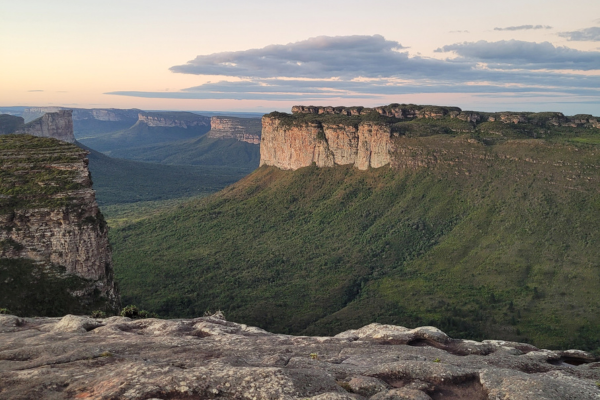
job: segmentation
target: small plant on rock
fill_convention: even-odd
[[[106,318],[107,316],[107,315],[104,311],[98,310],[94,310],[96,311],[92,311],[91,316],[93,318]]]
[[[0,308],[0,314],[11,314],[11,311],[9,309],[5,308]]]
[[[437,359],[433,360],[433,362],[440,363],[441,361],[441,359],[439,358],[435,358]]]
[[[126,317],[134,319],[139,318],[139,310],[137,306],[133,305],[128,305],[122,309],[120,314],[122,317]]]
[[[310,358],[314,360],[318,360],[318,353],[311,353],[310,356]]]
[[[133,305],[128,305],[122,309],[120,315],[126,317],[133,319],[157,318],[159,317],[156,313],[152,313],[145,310],[139,310],[137,306]]]

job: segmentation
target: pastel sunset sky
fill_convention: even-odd
[[[375,106],[392,102],[447,105],[485,111],[517,110],[600,114],[600,0],[484,0],[424,1],[380,0],[226,1],[88,0],[0,0],[0,106],[55,106],[97,108],[110,107],[173,110],[288,111],[295,104]]]

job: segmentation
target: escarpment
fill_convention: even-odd
[[[19,310],[28,315],[54,314],[62,310],[84,311],[92,307],[114,309],[118,307],[119,297],[113,277],[112,261],[106,224],[96,202],[88,167],[87,152],[73,145],[50,138],[40,138],[27,135],[5,135],[0,138],[0,272],[9,288],[2,291],[0,304],[6,307]],[[34,298],[40,295],[40,291],[48,294],[58,290],[57,297],[67,298],[49,312],[44,302]]]
[[[161,113],[154,112],[150,113],[138,113],[138,123],[143,123],[150,127],[177,127],[186,129],[192,127],[210,127],[210,118],[186,112],[169,112]]]
[[[75,139],[73,131],[73,127],[72,110],[57,110],[59,111],[47,113],[40,117],[18,128],[15,133],[32,135],[35,136],[49,138],[53,138],[70,143],[74,143]]]
[[[392,105],[371,108],[359,107],[338,107],[294,106],[291,114],[274,112],[263,117],[260,165],[267,165],[289,170],[293,170],[315,164],[320,167],[330,167],[336,165],[352,165],[361,170],[380,167],[393,163],[394,154],[406,153],[400,146],[399,139],[424,136],[468,134],[473,140],[490,144],[500,140],[574,137],[596,132],[600,127],[600,118],[582,114],[569,117],[559,112],[530,113],[526,112],[502,112],[494,113],[471,111],[464,111],[457,107],[450,107],[391,104]]]
[[[233,139],[252,144],[260,144],[261,132],[261,121],[257,118],[246,118],[224,117],[216,116],[211,118],[211,130],[207,133],[207,137],[219,139]]]

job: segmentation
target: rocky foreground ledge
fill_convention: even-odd
[[[69,315],[62,318],[24,318],[4,314],[0,319],[0,399],[317,399],[324,400],[367,399],[378,400],[409,399],[600,399],[600,362],[591,355],[578,350],[558,351],[541,350],[527,344],[501,341],[478,342],[452,339],[433,326],[410,329],[397,326],[373,324],[331,337],[307,337],[272,334],[261,329],[227,321],[217,316],[184,320],[132,319],[121,317],[98,319]]]

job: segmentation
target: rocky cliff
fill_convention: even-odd
[[[123,121],[137,120],[140,110],[136,109],[85,109],[56,107],[29,107],[24,110],[22,116],[25,120],[25,122],[29,122],[35,119],[39,118],[48,113],[52,113],[68,109],[73,110],[73,121],[80,121],[93,120],[114,122]]]
[[[208,137],[220,139],[236,139],[236,140],[253,144],[260,144],[261,130],[261,123],[259,118],[246,118],[224,117],[215,116],[211,118],[211,129],[207,134]]]
[[[15,133],[32,135],[40,137],[53,138],[70,143],[74,143],[75,139],[73,131],[73,127],[72,110],[59,110],[57,111],[44,114],[43,116],[28,123],[18,128]]]
[[[400,137],[427,136],[438,134],[471,134],[475,140],[495,140],[501,138],[538,138],[556,135],[576,135],[600,129],[600,118],[589,115],[579,115],[568,117],[559,112],[536,113],[524,113],[506,112],[492,113],[464,111],[457,107],[424,106],[393,104],[386,106],[372,108],[356,107],[335,107],[293,106],[291,115],[275,112],[264,116],[262,121],[261,160],[260,165],[269,165],[284,169],[293,170],[315,164],[320,167],[328,167],[336,165],[353,165],[359,169],[377,168],[389,164],[392,160],[392,154],[403,150],[398,148],[398,141]]]
[[[107,228],[96,202],[88,168],[87,152],[73,145],[53,139],[35,137],[27,135],[6,135],[0,137],[0,259],[4,268],[1,273],[10,275],[9,279],[23,281],[24,277],[20,275],[18,261],[31,260],[34,275],[50,273],[53,278],[81,277],[70,289],[70,293],[81,301],[83,310],[88,305],[103,303],[108,310],[118,307],[119,298],[113,277],[111,254],[107,233]],[[1,297],[5,307],[20,308],[23,304],[8,305],[19,299],[10,299],[5,290]]]
[[[452,339],[443,332],[431,326],[412,329],[391,325],[373,324],[330,337],[314,337],[273,334],[258,328],[226,321],[218,312],[215,316],[180,320],[143,319],[137,320],[121,317],[98,319],[69,315],[62,318],[21,318],[11,315],[0,315],[0,399],[7,399],[214,399],[232,399],[397,400],[403,399],[424,400],[438,399],[469,400],[550,400],[567,399],[590,400],[600,398],[600,364],[593,355],[578,350],[556,351],[542,350],[524,343],[490,340],[479,342]]]
[[[210,118],[208,117],[186,112],[154,112],[150,113],[138,113],[139,122],[151,127],[177,127],[186,129],[192,127],[210,127]]]

